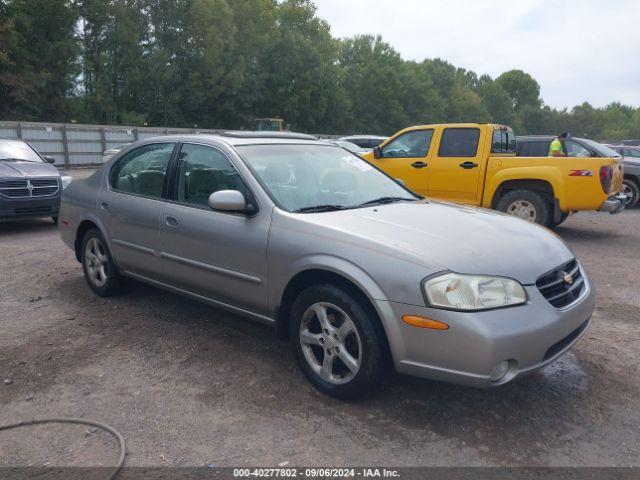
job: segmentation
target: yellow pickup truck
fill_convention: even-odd
[[[393,177],[402,181],[407,187],[420,195],[494,209],[550,227],[558,226],[573,211],[594,210],[616,213],[624,209],[624,197],[619,194],[623,178],[622,159],[609,156],[606,148],[592,150],[590,157],[516,157],[516,137],[511,127],[493,124],[440,124],[410,127],[399,132],[363,157]]]

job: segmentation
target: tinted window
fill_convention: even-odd
[[[480,133],[479,129],[473,128],[449,128],[444,130],[440,144],[439,152],[438,156],[443,157],[476,157]]]
[[[240,176],[228,159],[220,150],[207,146],[191,144],[184,144],[181,149],[179,157],[177,191],[176,200],[190,205],[208,207],[208,199],[211,194],[223,190],[238,190],[247,196],[248,191]]]
[[[509,130],[498,129],[493,131],[492,146],[492,153],[516,153],[516,140],[514,132]]]
[[[586,148],[580,144],[572,140],[565,140],[564,144],[568,157],[591,157],[592,155],[590,151]]]
[[[398,137],[383,147],[382,156],[386,158],[412,158],[425,157],[428,152],[433,134],[433,130],[420,130],[408,132]]]
[[[518,150],[518,156],[527,157],[546,157],[549,153],[550,141],[519,141],[517,146]]]
[[[137,194],[154,198],[161,198],[168,164],[175,144],[171,143],[161,143],[142,146],[130,152],[120,159],[112,168],[110,174],[110,184],[113,189],[121,192]]]

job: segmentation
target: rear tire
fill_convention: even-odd
[[[551,213],[550,203],[544,194],[533,190],[512,190],[501,197],[496,206],[496,209],[503,212],[516,217],[545,226],[549,224]]]
[[[640,188],[637,183],[629,178],[623,178],[623,185],[621,193],[627,197],[627,200],[625,204],[625,208],[631,208],[635,207],[640,199]]]
[[[83,238],[81,253],[81,260],[86,281],[91,289],[100,297],[107,297],[112,296],[120,292],[122,286],[123,280],[114,263],[111,254],[103,237],[97,229],[92,229],[87,231]]]
[[[291,345],[295,357],[304,374],[316,389],[325,394],[338,399],[349,400],[364,396],[382,384],[390,366],[385,339],[374,310],[358,297],[346,291],[331,285],[316,285],[308,288],[299,295],[292,305],[289,324]]]

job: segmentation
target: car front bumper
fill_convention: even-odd
[[[26,218],[49,217],[58,216],[60,205],[60,193],[49,197],[6,198],[0,198],[0,220],[12,220]]]
[[[385,324],[396,370],[404,374],[476,387],[492,387],[504,384],[533,372],[554,361],[567,351],[587,331],[595,303],[595,291],[585,275],[586,288],[579,300],[566,309],[556,309],[544,298],[535,286],[525,286],[530,300],[522,306],[479,312],[457,312],[376,300],[376,306],[386,319]],[[401,320],[403,315],[417,315],[449,324],[449,330],[432,330],[411,326]],[[497,381],[491,381],[491,372],[500,363],[505,361],[509,363],[508,373]]]
[[[603,212],[607,212],[613,214],[619,213],[625,209],[626,201],[626,197],[621,194],[617,194],[617,195],[609,197],[601,206],[598,211]]]

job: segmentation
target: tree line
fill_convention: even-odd
[[[563,111],[544,105],[537,81],[521,70],[511,70],[495,78],[459,68],[441,59],[407,61],[379,36],[360,36],[344,39],[333,38],[328,23],[318,17],[312,0],[47,0],[0,0],[0,119],[207,128],[250,128],[255,117],[280,117],[295,130],[319,133],[392,133],[409,125],[444,122],[493,122],[511,125],[520,133],[536,134],[566,131],[598,139],[640,138],[640,109],[615,103],[599,109],[587,103]]]

